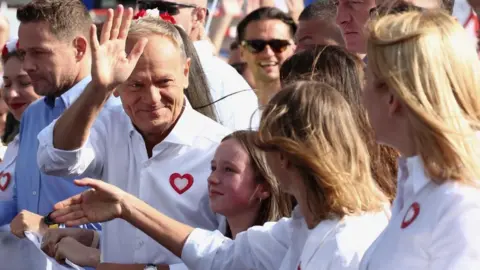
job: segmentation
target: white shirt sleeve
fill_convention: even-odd
[[[107,135],[106,128],[101,121],[97,119],[90,131],[89,137],[84,145],[79,149],[68,151],[57,149],[53,146],[53,132],[56,120],[40,132],[38,136],[39,144],[37,155],[37,162],[41,171],[47,174],[59,176],[78,176],[86,174],[91,177],[101,178],[101,174],[103,169],[103,162],[106,151],[106,141]]]
[[[432,237],[432,246],[430,252],[431,258],[430,269],[457,270],[476,270],[480,269],[480,236],[479,232],[480,224],[480,205],[476,202],[467,202],[466,200],[461,202],[450,204],[449,208],[444,211],[439,210],[438,214],[440,218],[436,224]]]
[[[237,235],[235,240],[231,240],[223,235],[218,231],[213,232],[200,229],[195,229],[187,239],[182,252],[182,259],[190,270],[201,270],[208,269],[223,270],[242,269],[246,270],[253,269],[278,270],[290,246],[292,228],[290,224],[290,219],[285,218],[277,222],[271,222],[267,223],[263,226],[255,226]]]

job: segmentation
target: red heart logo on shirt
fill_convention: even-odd
[[[402,230],[403,229],[407,228],[410,224],[412,224],[419,214],[420,210],[420,205],[416,202],[414,202],[407,211],[401,225]]]
[[[194,182],[194,178],[191,174],[187,174],[181,175],[179,173],[175,173],[170,176],[169,180],[172,187],[177,193],[181,195],[191,188]]]
[[[3,172],[4,171],[0,172],[0,189],[1,191],[5,191],[9,185],[11,180],[11,176],[9,172],[5,173]]]

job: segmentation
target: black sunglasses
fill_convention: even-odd
[[[266,47],[267,45],[276,53],[281,53],[285,51],[291,44],[291,42],[287,40],[275,39],[271,39],[273,40],[243,40],[241,44],[249,51],[254,54],[262,52]]]
[[[245,73],[246,66],[247,64],[243,62],[243,63],[241,62],[239,63],[235,63],[229,64],[241,75],[243,75],[244,71]]]
[[[185,8],[196,8],[199,6],[187,4],[183,4],[172,2],[160,0],[140,0],[137,2],[139,10],[140,9],[145,9],[143,10],[152,9],[158,9],[160,13],[167,13],[170,15],[178,15],[180,11],[180,9]],[[207,10],[207,17],[208,15],[208,8]]]
[[[424,8],[420,7],[407,3],[400,3],[400,4],[390,7],[381,6],[370,9],[370,17],[375,17],[384,16],[390,14],[398,14],[412,11],[416,11],[420,12],[424,11]]]

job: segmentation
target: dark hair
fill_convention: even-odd
[[[93,22],[91,17],[87,9],[81,0],[34,0],[23,6],[17,10],[17,18],[21,23],[38,22],[47,22],[50,27],[51,32],[58,38],[65,38],[80,33],[89,39],[89,30]]]
[[[185,90],[185,94],[192,107],[199,112],[215,121],[218,121],[215,108],[213,103],[213,99],[211,95],[209,85],[195,48],[189,37],[181,27],[174,25],[183,40],[186,56],[191,59],[189,75],[189,86]]]
[[[7,115],[4,133],[1,138],[3,144],[8,145],[15,137],[19,132],[20,124],[21,123],[17,120],[15,118],[11,112],[10,111]]]
[[[320,18],[320,19],[331,20],[335,20],[336,12],[336,4],[331,1],[319,1],[309,5],[300,13],[299,17],[299,21],[303,21],[308,20]]]
[[[237,27],[237,42],[240,44],[244,39],[247,26],[252,22],[262,20],[279,20],[288,25],[290,29],[290,33],[293,38],[297,29],[297,26],[291,16],[285,13],[278,8],[270,7],[263,7],[250,12],[246,17],[241,20]]]
[[[233,51],[239,48],[239,44],[236,40],[234,41],[230,44],[229,50],[230,48],[230,51]]]
[[[231,139],[236,140],[248,154],[250,162],[250,166],[252,166],[255,178],[258,184],[265,184],[269,189],[270,193],[270,197],[262,201],[261,203],[259,212],[252,226],[262,225],[269,221],[277,221],[284,217],[290,216],[292,209],[292,197],[280,190],[278,182],[268,166],[265,155],[265,152],[258,148],[255,143],[258,136],[258,132],[249,130],[239,130],[241,131],[236,131],[222,139],[222,142]],[[230,227],[227,222],[227,230],[225,236],[232,238]]]
[[[341,93],[351,107],[356,121],[361,129],[361,134],[367,145],[371,160],[372,175],[384,193],[391,199],[395,198],[396,190],[397,160],[398,152],[389,147],[380,145],[375,142],[374,131],[368,121],[367,114],[362,102],[362,90],[364,83],[364,64],[362,60],[342,47],[334,46],[317,46],[316,48],[302,51],[294,55],[285,61],[281,67],[280,74],[282,85],[287,85],[302,80],[321,82],[329,85]]]

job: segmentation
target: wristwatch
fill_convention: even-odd
[[[58,224],[55,223],[51,217],[50,218],[51,213],[50,212],[47,216],[43,217],[43,221],[48,227],[49,228],[58,228]]]
[[[144,269],[145,270],[158,270],[157,266],[154,264],[147,264]]]

